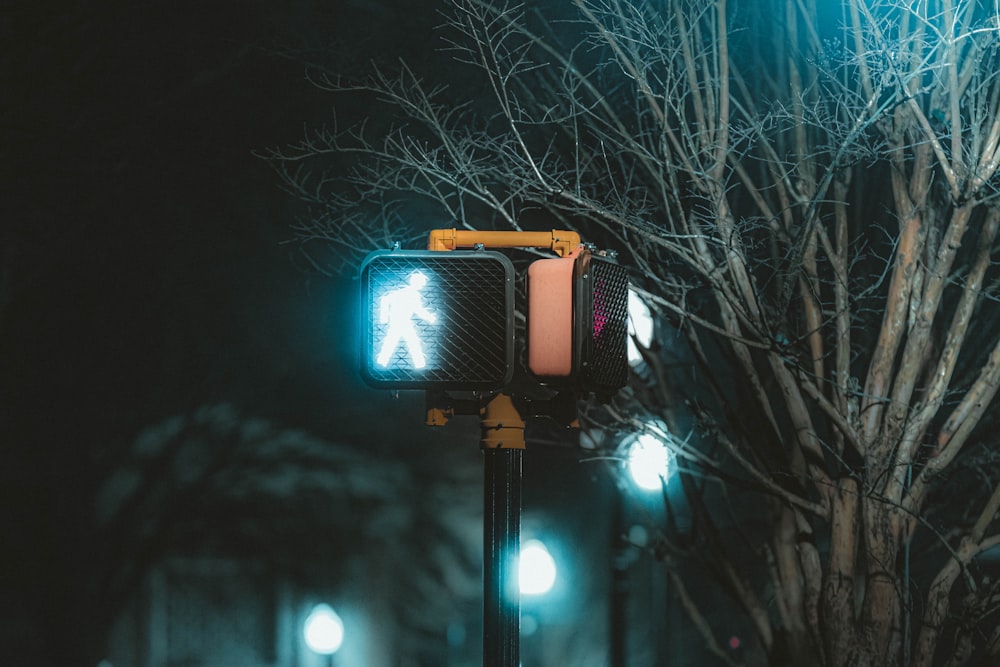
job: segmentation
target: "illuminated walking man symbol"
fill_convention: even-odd
[[[390,359],[402,343],[406,346],[412,366],[418,369],[426,367],[426,360],[421,341],[417,333],[416,324],[417,319],[433,324],[437,319],[436,315],[424,306],[422,292],[429,280],[421,271],[414,271],[409,277],[407,285],[393,290],[382,296],[379,303],[379,319],[381,324],[388,324],[388,329],[376,360],[380,366],[387,367]]]

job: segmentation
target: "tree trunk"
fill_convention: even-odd
[[[881,498],[866,495],[862,500],[863,512],[864,551],[866,574],[864,599],[862,603],[861,622],[861,640],[864,647],[872,656],[872,667],[894,667],[900,664],[901,646],[900,616],[901,608],[900,590],[901,584],[896,575],[896,561],[898,554],[898,510],[886,504]]]
[[[824,645],[828,664],[832,667],[851,667],[856,664],[859,651],[857,628],[855,621],[855,584],[858,543],[859,507],[857,482],[851,478],[842,478],[838,483],[832,504],[832,522],[829,561],[822,592],[822,601],[820,608]]]

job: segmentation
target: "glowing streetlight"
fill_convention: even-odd
[[[521,547],[518,567],[519,583],[520,592],[524,595],[540,595],[549,591],[555,583],[557,568],[551,554],[540,540],[528,540]]]
[[[662,488],[663,480],[667,479],[670,470],[671,454],[663,442],[652,434],[645,433],[638,436],[635,441],[629,448],[627,465],[632,478],[636,485],[643,490],[654,491]]]
[[[628,361],[634,366],[644,361],[636,341],[643,347],[647,348],[651,345],[653,336],[653,318],[650,309],[634,290],[628,290],[628,328],[627,353]]]
[[[318,604],[312,610],[306,619],[303,630],[305,642],[312,652],[323,655],[331,655],[337,652],[343,642],[344,634],[343,622],[337,613],[328,604]]]

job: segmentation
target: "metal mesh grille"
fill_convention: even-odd
[[[598,389],[614,390],[622,387],[627,383],[628,375],[627,347],[628,293],[627,271],[622,266],[594,257],[590,265],[590,286],[593,295],[591,319],[592,343],[587,368],[587,383]]]
[[[512,269],[507,258],[496,253],[443,253],[398,251],[374,256],[362,268],[362,288],[365,294],[366,331],[363,337],[363,364],[367,381],[374,384],[396,387],[447,387],[498,388],[508,381],[512,354]],[[406,319],[415,328],[416,340],[392,331],[392,325],[383,321],[383,300],[387,295],[407,288],[413,275],[419,271],[427,282],[414,292],[408,309],[414,312]]]

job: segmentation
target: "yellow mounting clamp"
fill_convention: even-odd
[[[432,407],[427,407],[425,422],[427,426],[442,426],[446,425],[450,418],[454,416],[454,411],[448,408]]]
[[[486,248],[522,248],[527,247],[548,248],[561,257],[565,257],[582,243],[578,232],[563,230],[554,230],[543,232],[517,231],[488,231],[460,230],[452,228],[431,230],[428,239],[428,249],[435,251],[449,251],[461,248],[471,248],[477,245],[481,245]]]
[[[525,422],[509,395],[501,393],[497,395],[480,409],[481,441],[481,448],[486,449],[525,449],[525,440],[524,436]]]

